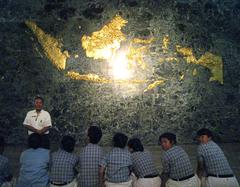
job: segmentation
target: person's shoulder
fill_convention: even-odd
[[[49,149],[41,148],[37,148],[37,150],[36,148],[37,152],[45,154],[50,154],[50,150]]]
[[[27,115],[31,115],[35,113],[35,109],[33,110],[31,110],[27,112]]]
[[[45,115],[49,115],[51,114],[47,111],[43,109],[40,111]]]

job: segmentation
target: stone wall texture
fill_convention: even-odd
[[[27,111],[32,109],[34,96],[40,93],[45,99],[45,109],[52,115],[53,127],[51,131],[51,139],[57,141],[64,134],[73,134],[80,144],[84,142],[86,128],[93,123],[101,124],[104,134],[102,144],[110,144],[113,133],[119,131],[125,132],[130,136],[138,136],[147,144],[157,144],[160,133],[171,131],[176,133],[180,142],[185,143],[193,143],[196,130],[202,127],[208,127],[214,131],[218,141],[229,142],[239,141],[240,127],[240,4],[238,0],[130,0],[121,1],[113,0],[80,0],[8,0],[0,2],[0,49],[0,133],[6,137],[8,143],[17,144],[25,141],[27,135],[22,123]],[[210,71],[203,67],[198,67],[198,76],[192,76],[190,71],[197,67],[193,64],[181,63],[167,63],[155,65],[154,77],[164,76],[171,80],[149,92],[130,95],[126,87],[72,80],[65,76],[66,71],[73,69],[81,73],[103,73],[102,68],[104,63],[87,57],[81,45],[81,37],[99,29],[116,14],[119,14],[128,20],[128,24],[124,29],[124,33],[136,37],[146,37],[153,36],[162,39],[164,35],[168,34],[171,40],[172,45],[178,44],[192,48],[195,55],[199,58],[204,52],[209,51],[222,56],[224,71],[224,84],[214,81],[209,83]],[[76,58],[72,55],[68,60],[66,70],[62,71],[56,69],[44,54],[36,38],[31,31],[24,23],[25,20],[32,20],[47,33],[61,40],[64,44],[63,49],[73,54],[78,54],[80,58]],[[184,71],[184,79],[180,80],[176,77]],[[158,53],[158,46],[152,46],[151,51]]]

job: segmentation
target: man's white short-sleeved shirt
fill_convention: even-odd
[[[28,112],[23,123],[23,125],[28,125],[33,127],[39,130],[45,127],[52,126],[50,114],[47,111],[43,110],[42,110],[38,113],[37,114],[36,110],[33,110]],[[32,131],[28,131],[28,133],[29,135],[33,133]],[[46,131],[45,134],[48,134],[49,132],[50,131]]]

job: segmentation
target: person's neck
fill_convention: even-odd
[[[35,109],[37,113],[40,113],[42,109]]]

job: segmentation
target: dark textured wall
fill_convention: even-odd
[[[53,0],[21,0],[11,1],[0,1],[0,38],[1,44],[0,57],[0,130],[9,143],[21,143],[26,137],[26,132],[22,125],[26,112],[32,108],[34,95],[41,94],[45,99],[45,109],[49,111],[53,119],[52,139],[57,141],[61,134],[68,133],[72,134],[78,139],[80,143],[84,141],[84,133],[89,124],[96,122],[100,124],[104,132],[103,142],[109,145],[113,131],[120,131],[143,138],[145,143],[156,144],[159,134],[165,131],[174,131],[181,142],[192,142],[196,130],[204,126],[209,127],[215,132],[219,141],[239,141],[240,125],[240,41],[240,3],[236,0],[215,1],[207,0],[178,1],[164,0],[133,1],[135,0],[117,1]],[[127,90],[122,91],[107,84],[96,84],[68,79],[64,74],[68,70],[76,70],[82,73],[101,73],[101,63],[86,57],[81,45],[81,37],[85,34],[89,34],[101,28],[103,24],[118,13],[129,21],[128,25],[123,29],[125,33],[139,37],[144,37],[152,35],[161,38],[168,33],[173,44],[179,44],[193,48],[197,57],[201,56],[203,52],[208,51],[221,55],[224,63],[224,84],[222,85],[217,82],[209,82],[210,71],[203,67],[198,67],[198,76],[193,77],[189,70],[193,70],[196,66],[187,63],[163,64],[156,66],[155,76],[166,76],[172,80],[150,92],[129,96],[123,95]],[[64,47],[69,53],[80,55],[77,59],[70,57],[66,71],[58,71],[44,55],[38,42],[34,35],[25,25],[23,21],[32,19],[47,33],[63,41]],[[184,72],[185,76],[184,80],[180,80],[175,77],[181,72]],[[157,47],[150,50],[157,52]]]

